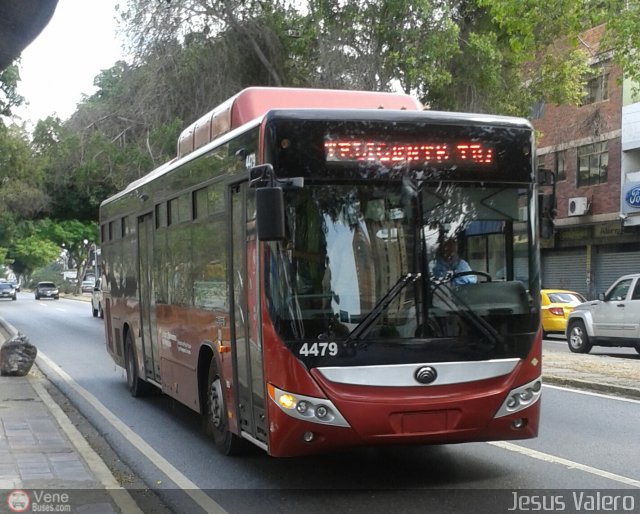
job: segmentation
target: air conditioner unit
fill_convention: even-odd
[[[586,197],[575,197],[569,199],[568,206],[568,216],[578,216],[583,215],[587,213],[589,209],[589,204]]]

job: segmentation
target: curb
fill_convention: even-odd
[[[106,464],[98,454],[88,443],[63,410],[53,399],[39,380],[32,377],[28,377],[29,382],[50,414],[77,452],[88,466],[93,476],[103,487],[122,513],[142,514],[142,512],[130,494],[117,480]],[[49,380],[36,364],[38,372],[42,376],[42,380]]]

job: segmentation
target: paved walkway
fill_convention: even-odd
[[[26,511],[39,510],[109,514],[114,513],[134,513],[140,511],[126,490],[122,489],[104,463],[88,444],[69,419],[51,397],[45,388],[46,380],[35,368],[27,377],[0,377],[0,506],[0,511],[5,512],[2,507],[9,506],[11,512],[21,512],[25,502],[31,505]]]

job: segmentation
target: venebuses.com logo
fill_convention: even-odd
[[[6,502],[10,511],[14,513],[35,512],[71,512],[70,496],[67,492],[36,490],[27,491],[19,489],[11,490],[7,495]]]
[[[14,490],[9,492],[7,496],[7,505],[11,512],[20,513],[26,512],[29,508],[31,504],[31,500],[29,495],[27,491],[21,490]]]

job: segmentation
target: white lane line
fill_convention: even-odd
[[[109,493],[122,512],[137,514],[143,514],[126,489],[122,488],[104,462],[87,442],[79,431],[45,389],[38,379],[32,377],[28,377],[32,386],[44,404],[54,417],[71,442],[82,456],[95,476]]]
[[[62,380],[79,394],[88,402],[126,439],[171,480],[197,503],[205,512],[213,514],[227,514],[225,510],[178,470],[124,423],[112,412],[108,409],[93,395],[74,381],[72,377],[63,370],[39,350],[37,359],[42,359],[47,366],[60,376]]]
[[[575,469],[633,487],[640,488],[640,480],[630,478],[576,462],[556,456],[534,450],[511,443],[503,441],[497,441],[495,442],[489,442],[488,444],[510,451],[524,455],[528,457],[550,463],[562,465],[570,469]]]
[[[611,395],[584,390],[563,386],[559,386],[547,384],[543,383],[543,387],[574,393],[590,396],[601,398],[609,400],[614,400],[637,404],[640,404],[640,400],[629,398]]]

